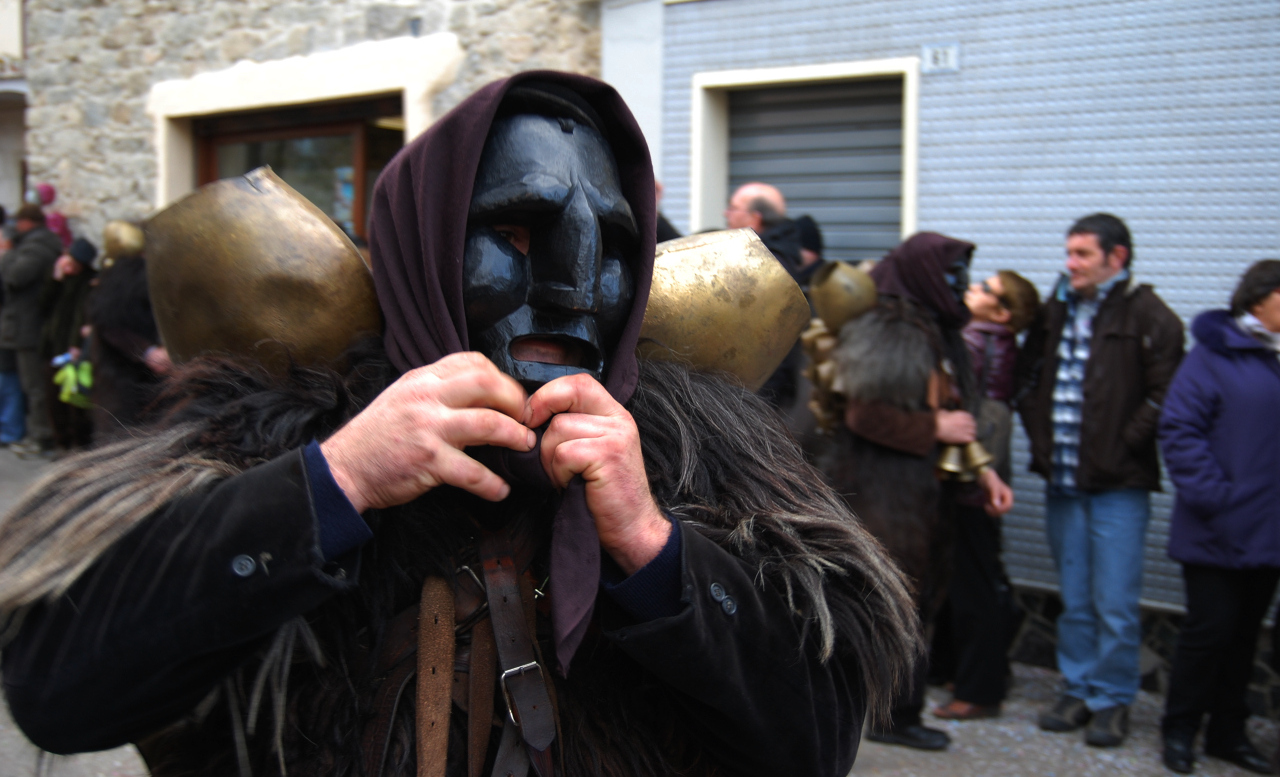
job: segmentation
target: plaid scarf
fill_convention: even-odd
[[[1085,298],[1072,290],[1065,275],[1060,279],[1055,290],[1055,297],[1068,305],[1058,352],[1058,363],[1053,394],[1053,445],[1050,484],[1058,490],[1073,491],[1076,487],[1076,474],[1079,463],[1080,432],[1083,400],[1083,382],[1090,353],[1093,320],[1102,302],[1115,286],[1129,278],[1129,270],[1124,271],[1098,287],[1092,298]]]

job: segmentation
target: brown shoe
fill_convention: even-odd
[[[979,705],[957,699],[953,699],[945,705],[935,708],[932,712],[933,716],[942,719],[963,721],[979,719],[994,718],[1000,716],[1000,705]]]

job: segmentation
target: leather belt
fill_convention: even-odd
[[[480,541],[480,553],[501,674],[498,683],[506,701],[511,721],[519,727],[521,736],[529,751],[529,758],[540,777],[552,777],[550,746],[556,735],[556,720],[548,688],[548,679],[539,660],[537,644],[532,635],[525,608],[526,596],[522,596],[521,581],[509,539],[503,533],[483,532]],[[532,599],[529,595],[528,604],[532,608]]]

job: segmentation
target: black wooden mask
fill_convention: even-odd
[[[522,114],[499,120],[493,124],[479,164],[470,207],[464,257],[463,295],[470,345],[531,391],[558,377],[582,372],[603,380],[606,359],[631,308],[635,288],[629,259],[639,242],[634,216],[620,189],[616,163],[608,144],[595,129],[571,119]]]

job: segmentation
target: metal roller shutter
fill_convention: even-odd
[[[856,261],[879,257],[900,241],[902,145],[902,83],[900,78],[837,82],[731,92],[729,97],[730,191],[749,181],[762,181],[778,187],[787,200],[789,216],[810,214],[823,230],[826,258]]]

